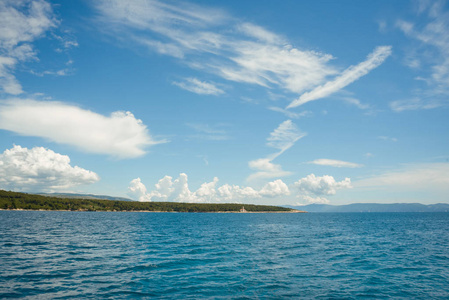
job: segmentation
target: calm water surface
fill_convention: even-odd
[[[449,213],[428,213],[287,214],[128,213],[124,212],[54,212],[0,211],[0,298],[109,298],[118,299],[141,298],[196,299],[200,298],[267,299],[291,298],[356,299],[364,298],[449,299]]]

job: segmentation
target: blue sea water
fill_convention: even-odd
[[[449,213],[381,213],[239,214],[189,213],[73,212],[15,211],[0,211],[0,298],[64,299],[69,298],[119,299],[140,298],[187,299],[280,299],[284,298],[353,299],[369,298],[420,299],[449,299]]]

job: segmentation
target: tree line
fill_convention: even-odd
[[[148,202],[87,199],[61,198],[0,190],[0,209],[10,210],[14,209],[33,210],[57,210],[80,211],[149,211],[172,212],[239,212],[242,208],[243,204],[229,203],[189,203],[167,202]],[[278,206],[244,204],[245,211],[252,212],[286,212],[293,211],[292,209]]]

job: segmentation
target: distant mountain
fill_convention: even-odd
[[[355,204],[343,205],[335,205],[317,204],[313,204],[302,206],[286,206],[294,209],[303,210],[309,212],[449,212],[449,204],[442,203],[436,204],[426,205],[418,203],[396,203],[390,204],[368,203],[353,203]]]
[[[82,199],[88,199],[107,200],[128,201],[135,201],[133,200],[128,198],[120,197],[116,197],[104,195],[85,194],[69,193],[39,193],[38,195],[48,196],[52,197],[61,198]]]

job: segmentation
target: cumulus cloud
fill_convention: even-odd
[[[313,174],[311,174],[299,180],[294,184],[296,188],[298,188],[301,192],[310,193],[317,195],[334,195],[338,189],[347,188],[351,188],[351,182],[349,178],[345,178],[343,181],[337,182],[333,177],[328,175],[320,176],[316,176]]]
[[[40,147],[29,149],[16,145],[13,148],[5,150],[0,156],[0,188],[5,189],[19,191],[43,191],[48,192],[58,190],[68,189],[78,185],[91,184],[99,181],[99,176],[95,173],[76,166],[72,167],[70,164],[70,158],[66,155],[61,155],[51,150]]]
[[[164,141],[154,141],[149,134],[147,127],[131,113],[120,111],[114,112],[109,116],[105,116],[71,105],[58,102],[12,99],[12,100],[0,102],[0,129],[8,130],[23,135],[41,137],[58,143],[70,145],[87,152],[93,153],[106,154],[119,158],[129,158],[136,157],[146,154],[144,148]]]
[[[337,190],[342,189],[352,188],[351,182],[350,178],[346,178],[338,183],[333,176],[326,175],[322,176],[318,176],[311,174],[294,183],[294,187],[298,190],[298,198],[306,201],[309,203],[328,203],[328,201],[324,196],[335,195]]]
[[[143,202],[151,201],[151,197],[147,194],[147,190],[144,184],[142,183],[140,178],[136,178],[131,181],[128,187],[128,193],[132,198],[137,200]]]
[[[297,205],[312,204],[329,204],[330,202],[327,198],[323,197],[313,196],[305,195],[303,195],[299,197],[303,202],[304,203],[297,203]]]
[[[281,180],[279,179],[272,182],[267,183],[259,192],[260,196],[272,197],[276,197],[280,196],[289,195],[290,193],[288,186]]]
[[[36,53],[30,43],[43,35],[48,30],[56,25],[56,21],[50,4],[43,0],[29,1],[13,1],[7,0],[0,3],[0,86],[5,93],[16,95],[23,92],[21,85],[14,76],[14,70],[18,63],[28,60],[36,58]]]
[[[224,94],[223,90],[219,88],[213,83],[201,81],[195,78],[187,78],[183,81],[179,82],[173,82],[173,84],[181,88],[194,93],[204,95],[217,95]]]
[[[337,160],[329,159],[317,159],[308,163],[313,164],[326,166],[337,167],[341,168],[342,167],[353,168],[357,168],[364,167],[362,166],[364,165],[355,163]]]
[[[349,67],[333,80],[328,82],[323,85],[317,87],[311,91],[303,94],[297,99],[290,103],[287,108],[291,108],[299,106],[311,101],[317,100],[328,96],[340,90],[368,73],[382,64],[388,56],[390,56],[392,51],[390,46],[379,46],[367,58],[366,60],[354,66]]]
[[[177,179],[174,179],[170,176],[166,176],[159,180],[152,190],[148,190],[138,177],[129,183],[128,195],[134,199],[140,201],[166,201],[179,202],[202,203],[234,202],[243,203],[257,203],[263,201],[276,201],[280,204],[287,204],[287,202],[300,200],[307,203],[328,203],[329,201],[326,197],[336,194],[337,190],[348,188],[352,188],[350,179],[346,178],[342,181],[338,182],[331,176],[326,175],[321,177],[311,174],[301,179],[289,186],[280,179],[268,182],[259,189],[248,186],[244,187],[237,185],[224,184],[220,186],[218,185],[219,179],[215,176],[213,181],[203,183],[196,191],[191,191],[189,187],[187,174],[181,173]],[[292,201],[290,198],[297,199]]]
[[[128,195],[134,199],[141,201],[170,201],[177,202],[206,203],[221,202],[225,201],[229,202],[250,201],[262,198],[272,198],[282,196],[286,196],[290,194],[288,186],[280,180],[270,182],[263,186],[261,190],[256,190],[250,187],[241,187],[237,185],[231,185],[227,184],[217,187],[219,179],[216,177],[210,182],[205,182],[195,191],[190,191],[188,183],[188,177],[186,173],[181,173],[178,178],[174,180],[171,176],[166,176],[157,183],[152,191],[148,191],[139,178],[137,178],[131,181],[128,190]]]

